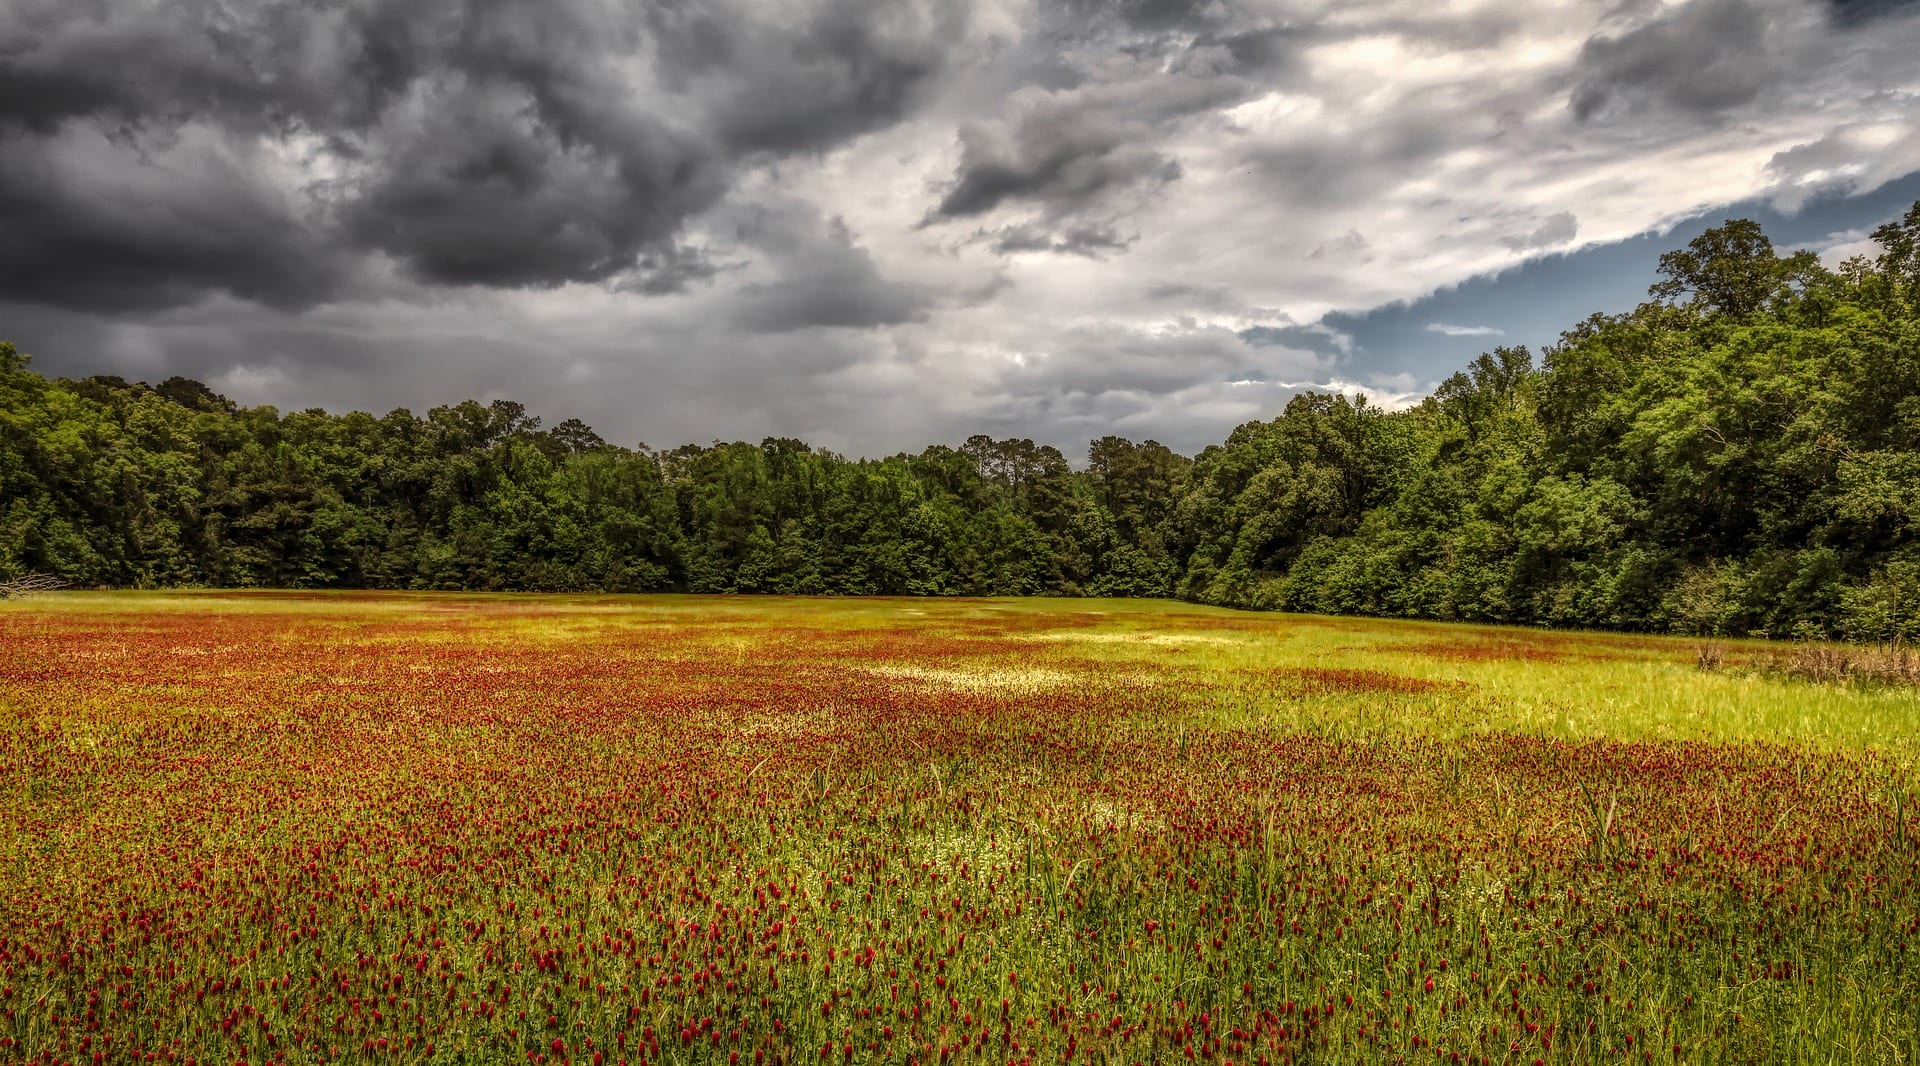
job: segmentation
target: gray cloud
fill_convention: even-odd
[[[1231,5],[1225,0],[1061,0],[1058,6],[1067,23],[1096,31],[1111,26],[1152,33],[1199,28],[1219,23],[1231,18]]]
[[[1540,222],[1538,226],[1526,233],[1502,238],[1502,243],[1515,251],[1528,251],[1547,248],[1565,244],[1573,240],[1578,232],[1577,217],[1570,211],[1563,211],[1554,214]]]
[[[1597,35],[1588,41],[1581,54],[1570,105],[1581,120],[1617,120],[1650,108],[1708,117],[1754,101],[1795,66],[1798,37],[1790,32],[1794,22],[1807,16],[1805,9],[1757,0],[1690,0],[1666,10],[1654,18],[1617,35]]]
[[[966,5],[909,3],[876,5],[837,0],[816,6],[809,16],[792,25],[766,18],[764,9],[745,1],[672,0],[647,6],[647,22],[655,34],[654,56],[669,87],[700,102],[719,140],[734,151],[787,154],[814,150],[896,122],[922,97],[949,60],[951,43],[962,34],[970,12]]]
[[[669,241],[685,217],[713,202],[721,189],[713,161],[691,140],[647,119],[616,115],[594,116],[590,129],[542,118],[543,105],[521,87],[452,85],[423,88],[420,106],[386,124],[367,140],[379,143],[359,175],[335,184],[340,233],[355,244],[390,254],[417,276],[431,282],[521,287],[607,279],[631,265],[641,250]]]
[[[1360,263],[1371,262],[1375,257],[1365,236],[1355,228],[1343,234],[1321,242],[1308,254],[1308,258],[1317,260],[1328,258],[1342,259]]]
[[[857,245],[846,225],[839,219],[821,220],[806,206],[796,205],[756,217],[745,234],[750,244],[764,252],[774,277],[767,281],[746,283],[740,290],[729,318],[754,333],[779,333],[808,328],[870,328],[923,319],[933,296],[922,287],[882,278],[869,252]]]
[[[1243,100],[1256,91],[1256,83],[1240,72],[1229,48],[1182,45],[1171,65],[1158,43],[1139,52],[1067,53],[1061,61],[1071,61],[1091,75],[1065,88],[1023,88],[1009,95],[1000,115],[960,126],[960,159],[924,224],[1019,211],[1028,213],[993,229],[992,247],[1004,254],[1041,251],[1097,257],[1124,250],[1132,239],[1120,237],[1120,218],[1161,197],[1183,177],[1182,163],[1161,144],[1202,117]],[[1117,13],[1124,25],[1139,26],[1147,8],[1127,8]],[[1178,5],[1154,10],[1170,16]],[[1147,20],[1159,27],[1159,14]]]
[[[92,130],[68,131],[39,139],[34,151],[16,151],[0,140],[0,290],[13,299],[113,311],[148,309],[191,301],[207,290],[221,290],[277,307],[296,307],[309,303],[314,293],[339,290],[351,272],[351,265],[304,216],[297,200],[277,192],[260,174],[267,163],[256,153],[222,144],[205,131],[188,128],[167,143],[137,154]]]
[[[1224,53],[1226,62],[1220,67],[1234,72],[1269,74],[1297,61],[1303,34],[1291,27],[1265,26],[1223,35],[1206,34],[1197,38],[1182,63],[1190,67],[1201,62],[1216,61],[1212,54],[1216,49]]]
[[[899,119],[946,58],[945,41],[964,20],[964,5],[903,3],[877,15],[852,0],[820,0],[768,10],[732,0],[629,7],[586,0],[377,0],[309,5],[288,0],[236,7],[205,0],[159,5],[20,0],[0,14],[0,159],[0,220],[34,227],[36,241],[7,241],[0,279],[36,275],[29,294],[52,303],[155,305],[218,289],[291,307],[337,297],[348,260],[373,251],[423,283],[523,288],[613,280],[647,260],[685,258],[671,247],[688,219],[718,202],[743,159],[819,151]],[[89,179],[55,191],[40,184],[46,171],[90,160]],[[152,218],[128,220],[120,193],[130,185]],[[54,249],[53,262],[23,260],[34,247]]]
[[[1769,159],[1764,171],[1774,184],[1773,201],[1782,208],[1795,209],[1816,195],[1869,190],[1920,169],[1920,114],[1910,114],[1896,119],[1840,125],[1816,139],[1778,152]]]
[[[1156,281],[1145,286],[1140,294],[1145,300],[1177,306],[1215,311],[1233,309],[1240,306],[1240,302],[1234,298],[1229,287],[1222,285],[1200,285],[1178,282]]]
[[[964,217],[982,214],[1011,200],[1037,203],[1056,213],[1071,213],[1099,200],[1104,194],[1118,187],[1167,183],[1179,179],[1179,163],[1144,144],[1117,125],[1098,126],[1093,116],[1067,109],[1051,109],[1017,124],[1010,135],[979,124],[961,131],[963,153],[957,177],[935,210],[945,217]]]
[[[1497,117],[1508,101],[1497,95],[1470,108],[1460,106],[1462,102],[1442,99],[1408,101],[1400,113],[1385,118],[1362,133],[1345,132],[1335,127],[1313,127],[1287,131],[1278,137],[1248,145],[1242,165],[1261,177],[1270,190],[1299,206],[1349,204],[1405,182],[1433,160],[1463,145],[1496,136]]]
[[[1123,236],[1112,223],[1094,223],[1071,225],[1057,232],[1030,222],[1004,227],[991,233],[981,232],[980,238],[988,241],[994,250],[1002,254],[1014,254],[1024,252],[1042,252],[1097,258],[1124,251],[1137,237]]]
[[[622,277],[617,287],[619,291],[658,296],[685,293],[693,284],[712,280],[728,267],[714,261],[705,248],[671,244],[660,248],[643,251]]]
[[[1918,6],[1914,0],[1826,0],[1826,5],[1833,19],[1837,24],[1848,27],[1859,26],[1884,17],[1913,13]]]

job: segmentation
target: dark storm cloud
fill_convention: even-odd
[[[1018,124],[1010,134],[977,125],[961,131],[962,157],[956,178],[935,210],[949,218],[982,214],[1012,200],[1036,203],[1058,213],[1070,213],[1097,201],[1104,193],[1117,187],[1176,181],[1181,173],[1177,161],[1142,143],[1122,125],[1101,126],[1089,121],[1095,117],[1069,109],[1051,109]]]
[[[1920,12],[1920,0],[1826,0],[1826,5],[1834,22],[1845,27],[1859,26],[1883,17]]]
[[[717,163],[698,142],[646,119],[612,113],[573,116],[578,122],[548,118],[546,107],[518,87],[457,84],[424,89],[423,105],[393,128],[382,129],[365,174],[334,185],[342,234],[359,246],[387,252],[424,281],[517,288],[606,279],[625,269],[642,249],[669,240],[686,216],[712,203],[722,189]]]
[[[1252,327],[1238,332],[1239,339],[1256,348],[1280,348],[1309,353],[1331,361],[1342,354],[1346,338],[1338,332],[1320,327],[1304,327],[1292,325]]]
[[[913,4],[875,6],[835,1],[798,26],[786,27],[756,23],[750,6],[676,0],[652,6],[647,17],[656,34],[656,52],[664,80],[675,90],[704,101],[716,135],[734,152],[788,153],[810,151],[897,121],[915,103],[949,59],[949,45],[965,26],[967,8],[959,3],[925,9]]]
[[[1193,49],[1183,47],[1179,63],[1157,58],[1129,58],[1116,63],[1087,63],[1099,73],[1068,89],[1042,90],[1031,87],[1011,95],[1001,116],[964,125],[959,129],[960,160],[925,223],[978,217],[1011,209],[1029,212],[1028,216],[987,230],[990,246],[1003,253],[1042,251],[1093,257],[1124,250],[1133,238],[1120,236],[1120,219],[1164,193],[1183,178],[1182,163],[1160,145],[1187,122],[1248,98],[1258,84],[1238,72],[1228,49],[1216,46],[1206,52],[1222,61],[1192,61]]]
[[[1203,54],[1212,48],[1223,51],[1236,71],[1267,73],[1280,68],[1295,57],[1302,35],[1296,30],[1286,27],[1261,27],[1220,36],[1206,35],[1197,39],[1191,47],[1192,53]]]
[[[1613,36],[1597,35],[1587,42],[1579,58],[1570,105],[1576,117],[1585,121],[1623,118],[1648,109],[1710,117],[1751,102],[1793,68],[1793,58],[1783,26],[1796,12],[1753,0],[1689,0],[1650,22]]]
[[[199,152],[187,147],[129,164],[126,150],[98,137],[60,137],[23,152],[0,142],[0,290],[8,299],[111,311],[157,308],[190,301],[206,290],[221,290],[276,307],[296,307],[310,302],[314,293],[334,291],[348,274],[345,262],[257,173],[259,160],[229,151]]]
[[[898,120],[945,59],[943,37],[965,21],[960,3],[896,4],[878,13],[852,0],[828,0],[761,11],[741,0],[683,0],[644,7],[575,0],[374,0],[232,6],[204,0],[151,5],[113,0],[18,0],[0,12],[0,221],[0,275],[13,294],[53,303],[95,306],[168,304],[214,289],[290,307],[332,299],[363,253],[378,252],[424,283],[532,288],[616,280],[640,266],[639,291],[661,285],[642,260],[682,260],[673,244],[686,219],[718,202],[741,158],[816,151]],[[66,188],[47,188],[48,173],[70,178]]]

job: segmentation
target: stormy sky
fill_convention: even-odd
[[[1402,403],[1496,343],[1544,343],[1590,311],[1631,307],[1660,253],[1726,216],[1761,217],[1779,243],[1841,256],[1920,196],[1920,4],[1886,0],[699,0],[0,0],[0,329],[53,374],[193,375],[242,402],[374,411],[507,396],[552,422],[578,416],[623,445],[792,436],[862,456],[987,433],[1033,437],[1078,455],[1089,438],[1113,432],[1193,451],[1305,388],[1340,388]]]

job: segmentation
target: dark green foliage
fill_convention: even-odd
[[[894,594],[1174,595],[1234,606],[1577,626],[1912,641],[1920,634],[1920,205],[1874,234],[1884,253],[1828,272],[1806,252],[1782,258],[1755,224],[1734,221],[1663,257],[1649,304],[1580,322],[1541,355],[1508,347],[1481,356],[1414,409],[1390,413],[1340,396],[1300,395],[1272,422],[1247,423],[1191,461],[1154,442],[1096,439],[1080,472],[1052,447],[986,437],[877,460],[851,460],[785,438],[656,452],[612,446],[575,418],[546,430],[519,405],[502,401],[375,416],[241,407],[184,377],[149,386],[108,376],[49,381],[29,371],[25,355],[0,343],[0,578],[39,570],[82,584]]]

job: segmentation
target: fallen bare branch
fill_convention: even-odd
[[[67,587],[68,582],[56,576],[36,573],[30,573],[23,576],[0,581],[0,599],[22,599],[34,595],[52,591]]]

